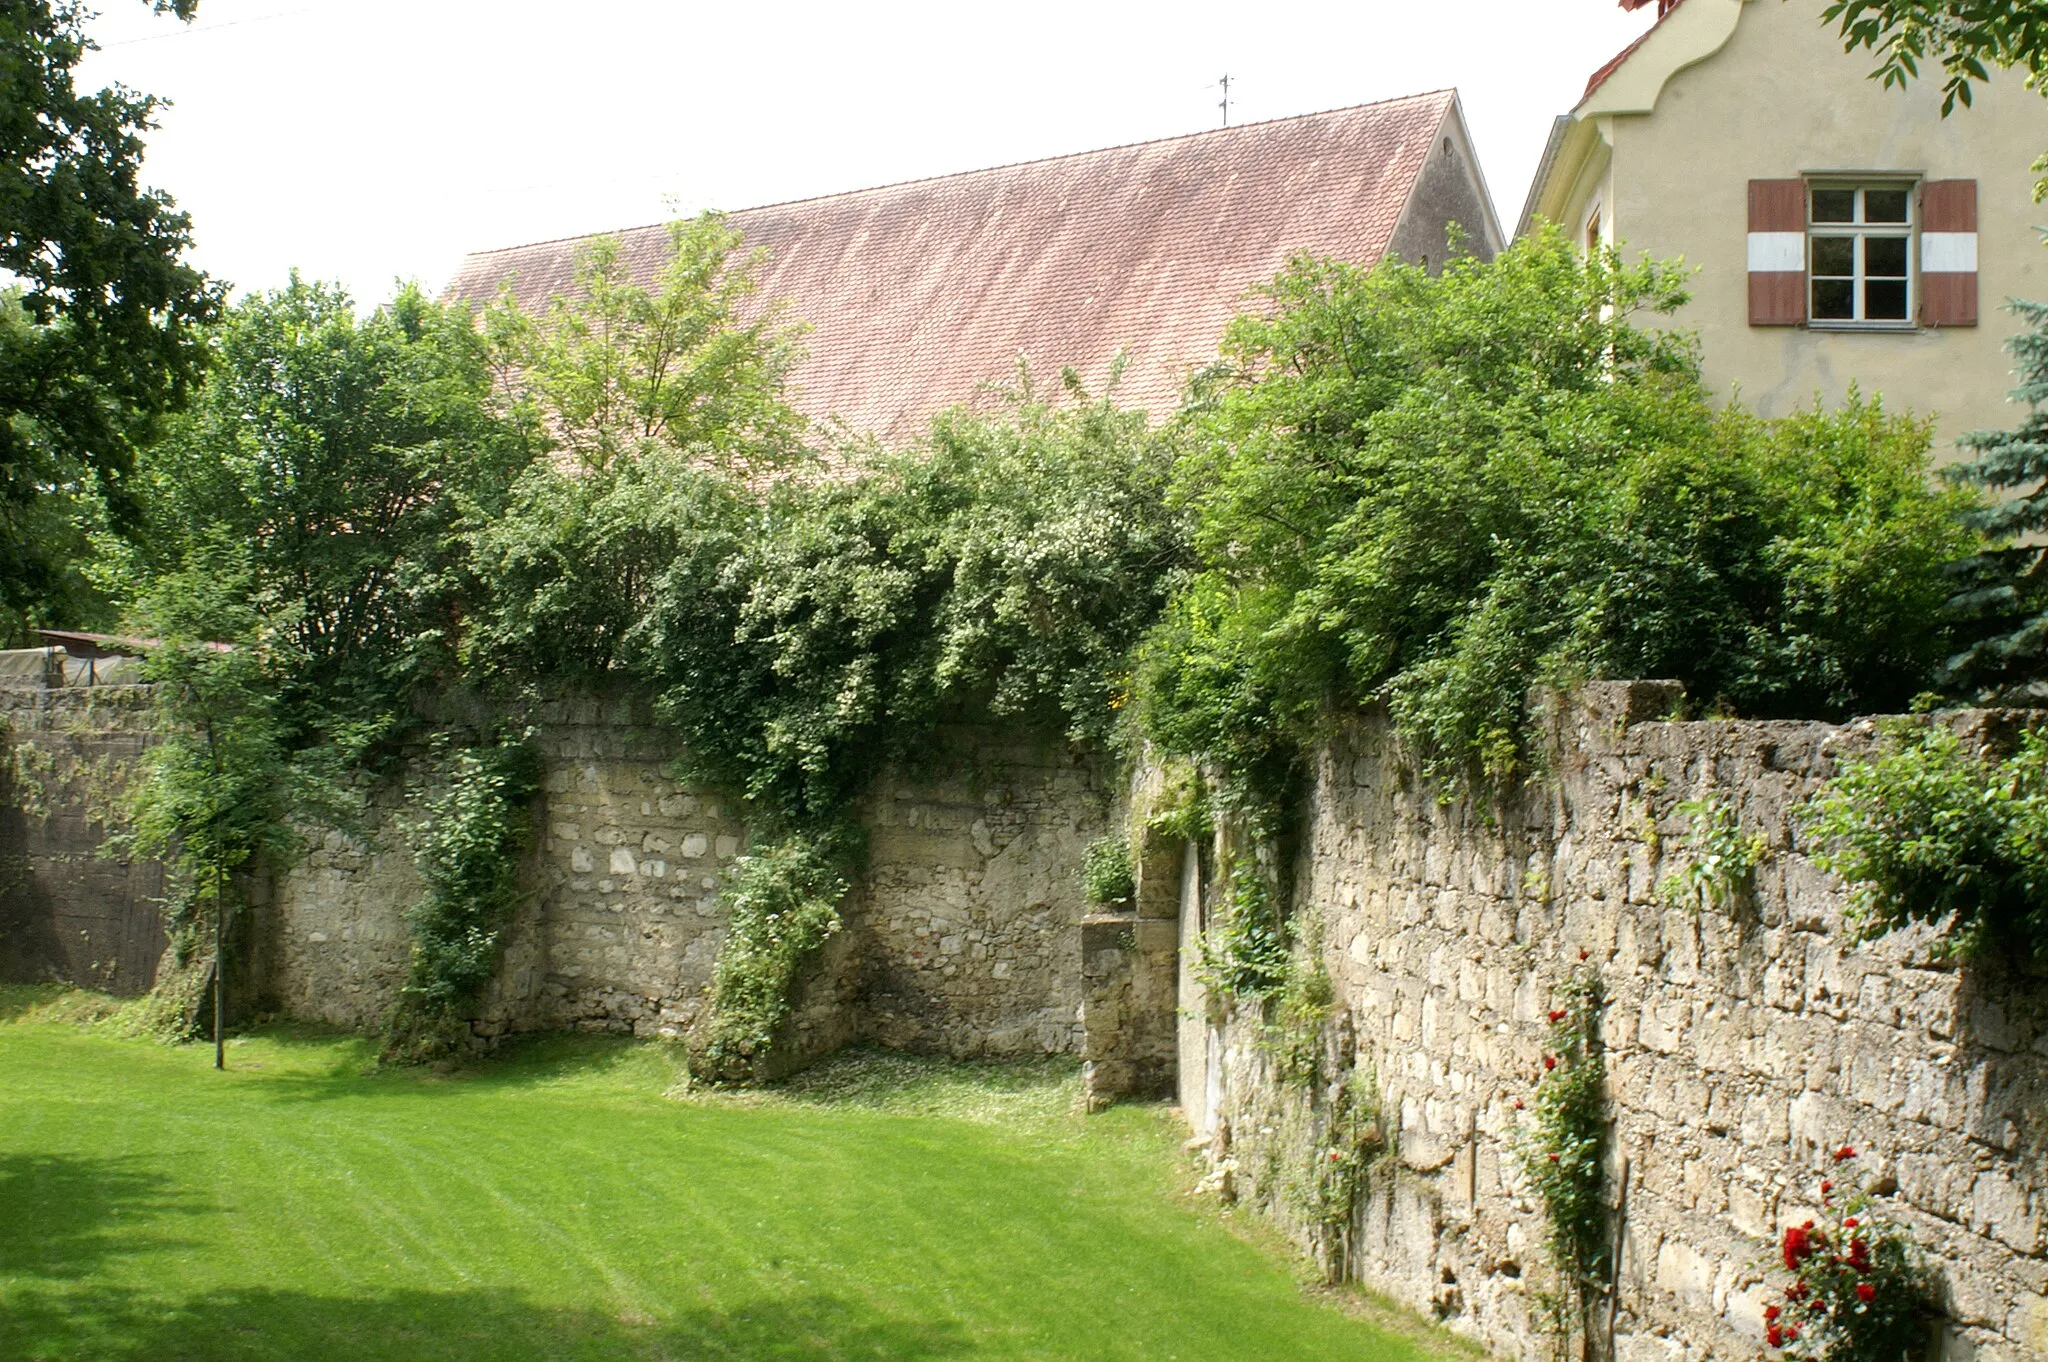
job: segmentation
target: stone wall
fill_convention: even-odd
[[[1673,687],[1594,685],[1577,708],[1555,717],[1555,779],[1493,811],[1443,806],[1413,778],[1384,722],[1362,721],[1320,755],[1296,873],[1297,906],[1320,911],[1339,1011],[1330,1033],[1331,1058],[1375,1072],[1397,1158],[1378,1172],[1354,1231],[1351,1273],[1511,1357],[1547,1354],[1533,1292],[1546,1284],[1541,1215],[1519,1173],[1514,1138],[1540,1074],[1548,1010],[1582,957],[1602,973],[1614,1133],[1608,1188],[1614,1201],[1628,1171],[1614,1355],[1633,1362],[1760,1357],[1771,1247],[1783,1226],[1811,1217],[1830,1151],[1847,1142],[1863,1153],[1856,1168],[1896,1191],[1880,1203],[1939,1263],[1947,1314],[1940,1355],[1949,1362],[2011,1362],[2048,1357],[2048,981],[1991,965],[1957,968],[1918,930],[1859,947],[1845,934],[1843,887],[1814,865],[1795,812],[1844,753],[1867,747],[1871,725],[1655,721],[1675,708]],[[1303,1101],[1276,1080],[1255,1023],[1240,1020],[1221,1030],[1185,1029],[1181,1089],[1189,1113],[1230,1127],[1232,1162],[1247,1193],[1291,1219],[1282,1186]],[[1687,824],[1676,803],[1719,790],[1769,846],[1750,906],[1734,914],[1669,907],[1657,886],[1682,861]],[[1963,715],[1960,726],[1996,725],[1999,716]]]
[[[1058,743],[980,727],[946,732],[918,770],[889,773],[861,808],[870,839],[867,873],[844,908],[846,926],[815,973],[794,1020],[793,1053],[820,1053],[856,1039],[963,1056],[1075,1051],[1080,1033],[1079,868],[1084,847],[1108,825],[1112,797],[1099,762]],[[505,961],[477,1024],[483,1035],[538,1028],[579,1028],[680,1036],[701,1010],[726,925],[718,898],[722,874],[747,847],[748,829],[731,807],[673,778],[680,739],[652,722],[643,702],[621,696],[562,700],[544,707],[536,739],[546,761],[528,906],[510,934]],[[427,796],[434,763],[423,755],[403,781],[376,792],[368,834],[320,830],[284,881],[277,905],[277,991],[287,1012],[346,1025],[371,1025],[388,1010],[403,982],[409,941],[404,915],[421,888],[400,824]]]
[[[111,859],[100,854],[134,763],[149,743],[147,689],[133,686],[50,686],[39,673],[0,679],[0,979],[12,982],[70,981],[127,996],[148,990],[167,943],[161,924],[162,868],[152,862]]]

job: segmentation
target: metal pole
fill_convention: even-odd
[[[226,909],[222,869],[216,861],[216,948],[214,994],[214,1017],[215,1069],[224,1071],[224,929]]]

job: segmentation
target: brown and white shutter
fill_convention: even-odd
[[[1928,181],[1922,185],[1920,251],[1921,281],[1921,321],[1928,326],[1974,326],[1978,324],[1978,239],[1977,182],[1973,180]]]
[[[1748,263],[1749,319],[1752,326],[1794,326],[1803,324],[1807,318],[1806,263],[1807,196],[1804,179],[1750,180],[1748,202]]]

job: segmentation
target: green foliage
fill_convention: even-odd
[[[1965,647],[1947,662],[1943,678],[1947,685],[1988,703],[2010,702],[2037,704],[2048,698],[2048,550],[2041,542],[2048,525],[2048,304],[2013,302],[2010,308],[2027,322],[2027,329],[2007,341],[2022,380],[2011,399],[2028,404],[2028,417],[2012,430],[1971,432],[1957,441],[1977,457],[1942,471],[1953,482],[1991,494],[1970,516],[1971,523],[1992,543],[1988,549],[1956,565],[1952,612],[1965,622],[1960,629]]]
[[[1755,870],[1767,854],[1767,842],[1761,834],[1743,834],[1734,806],[1720,795],[1713,793],[1678,804],[1677,812],[1689,821],[1682,866],[1661,884],[1662,894],[1674,906],[1699,911],[1710,909],[1731,911],[1746,899],[1753,887]]]
[[[838,908],[849,887],[839,868],[845,858],[843,850],[796,836],[749,851],[729,872],[722,899],[731,917],[714,974],[711,1021],[701,1037],[701,1072],[710,1077],[733,1079],[757,1076],[790,1012],[801,969],[840,925]]]
[[[279,678],[297,746],[331,742],[355,751],[396,727],[416,690],[452,669],[462,600],[475,594],[456,529],[462,518],[495,514],[512,477],[534,452],[530,433],[493,412],[492,370],[466,312],[437,305],[412,286],[365,319],[341,290],[293,278],[283,290],[250,296],[229,313],[216,335],[214,366],[192,410],[145,459],[140,475],[154,529],[132,570],[146,580],[181,569],[198,546],[224,537],[248,546],[247,605],[278,633],[295,664]]]
[[[292,802],[294,775],[278,705],[275,672],[279,639],[248,604],[251,570],[245,546],[227,541],[197,546],[185,569],[161,578],[139,609],[139,621],[154,640],[143,673],[154,684],[159,740],[142,756],[139,778],[133,787],[130,828],[115,841],[129,854],[162,860],[170,873],[169,934],[181,965],[222,935],[233,918],[236,877],[268,853],[287,853],[294,839],[284,817]]]
[[[1198,392],[1174,498],[1191,517],[1199,567],[1150,639],[1140,672],[1143,728],[1165,748],[1213,763],[1251,805],[1277,805],[1335,705],[1384,701],[1442,789],[1498,788],[1529,769],[1525,699],[1532,684],[1586,677],[1679,676],[1701,700],[1752,714],[1836,714],[1906,698],[1944,651],[1938,567],[1972,542],[1950,517],[1963,498],[1926,489],[1928,427],[1864,402],[1769,423],[1709,404],[1686,340],[1634,324],[1683,301],[1676,268],[1578,256],[1559,234],[1545,231],[1486,263],[1455,259],[1436,277],[1390,260],[1367,272],[1340,264],[1299,261],[1269,289],[1274,310],[1232,323],[1222,365]]]
[[[1155,801],[1145,818],[1145,831],[1159,836],[1189,842],[1202,843],[1214,833],[1214,825],[1206,783],[1191,769],[1169,785]]]
[[[1875,1200],[1866,1190],[1843,1195],[1831,1177],[1820,1184],[1821,1217],[1786,1229],[1778,1257],[1793,1280],[1783,1291],[1783,1303],[1765,1307],[1766,1342],[1795,1362],[1896,1362],[1919,1355],[1926,1346],[1928,1326],[1935,1313],[1932,1274],[1907,1231],[1874,1217]],[[1859,1156],[1846,1145],[1835,1156],[1835,1177],[1847,1177],[1849,1161]]]
[[[1382,1120],[1376,1074],[1369,1068],[1358,1068],[1336,1087],[1325,1120],[1323,1139],[1312,1148],[1307,1212],[1321,1232],[1348,1245],[1361,1200],[1367,1193],[1373,1166],[1389,1149]],[[1346,1272],[1340,1257],[1332,1263],[1331,1279],[1342,1280]]]
[[[1291,955],[1274,1003],[1272,1020],[1265,1030],[1264,1040],[1281,1081],[1312,1088],[1321,1080],[1325,1029],[1329,1023],[1335,999],[1334,987],[1323,958],[1323,928],[1320,916],[1310,913],[1299,953]]]
[[[483,319],[494,353],[523,400],[532,404],[578,472],[603,473],[624,460],[658,450],[681,454],[692,464],[746,474],[766,472],[801,455],[803,421],[783,396],[787,372],[801,357],[801,328],[785,323],[778,305],[756,308],[751,320],[742,320],[767,255],[763,249],[736,256],[744,235],[717,213],[670,224],[667,252],[649,285],[637,282],[616,238],[598,237],[579,252],[574,287],[555,297],[539,318],[523,309],[511,285]]]
[[[1597,1025],[1604,997],[1598,972],[1586,966],[1562,986],[1561,1006],[1551,1012],[1544,1075],[1536,1088],[1533,1117],[1522,1150],[1524,1171],[1543,1206],[1547,1227],[1546,1243],[1558,1276],[1558,1289],[1547,1297],[1561,1353],[1576,1319],[1583,1321],[1592,1297],[1606,1290],[1611,1253],[1605,1167],[1609,1128],[1605,1063]]]
[[[464,1009],[475,1002],[496,971],[504,936],[520,899],[520,865],[533,837],[531,802],[542,786],[539,754],[526,739],[509,739],[460,751],[448,765],[445,791],[428,803],[426,821],[412,829],[412,847],[425,888],[424,899],[407,914],[413,938],[408,980],[388,1025],[386,1056],[418,1062],[451,1051],[467,1034]]]
[[[1807,808],[1808,831],[1821,849],[1816,862],[1840,875],[1852,887],[1851,914],[1859,935],[1868,940],[1914,923],[1946,925],[1947,947],[1969,957],[2041,958],[2048,943],[2048,733],[2024,732],[2009,756],[1971,752],[1953,730],[1924,717],[1885,722],[1878,747],[1869,756],[1848,758]]]
[[[1238,999],[1263,999],[1281,990],[1291,976],[1290,948],[1272,892],[1264,880],[1253,868],[1239,867],[1230,878],[1230,904],[1199,938],[1196,974],[1212,998],[1221,1004]]]
[[[153,127],[158,100],[117,86],[88,94],[75,87],[75,69],[94,46],[84,32],[91,11],[71,0],[18,0],[0,8],[0,519],[0,645],[11,646],[37,625],[61,627],[112,619],[112,607],[86,572],[97,539],[134,529],[127,481],[138,445],[148,440],[159,417],[180,405],[203,364],[202,329],[218,309],[219,289],[183,259],[191,243],[189,219],[162,193],[141,187],[142,135]],[[192,0],[180,0],[180,17],[191,15]]]
[[[1129,838],[1121,834],[1108,834],[1091,842],[1084,852],[1082,875],[1084,889],[1090,903],[1102,906],[1128,906],[1136,894],[1135,876]]]

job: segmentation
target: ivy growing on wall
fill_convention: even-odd
[[[696,1071],[703,1076],[724,1080],[743,1080],[761,1076],[790,1011],[801,968],[841,925],[838,908],[849,887],[841,868],[848,858],[828,842],[808,837],[791,837],[751,850],[729,870],[722,900],[730,914],[728,933],[715,967],[710,1020],[697,1039]]]
[[[520,864],[534,833],[530,803],[540,788],[540,760],[531,742],[516,736],[459,751],[447,765],[445,791],[428,803],[426,819],[412,829],[412,846],[427,892],[407,918],[413,937],[408,979],[388,1024],[386,1056],[406,1062],[432,1058],[454,1051],[468,1035],[467,1014],[493,976],[520,894]]]
[[[1753,890],[1755,873],[1767,853],[1767,842],[1761,834],[1744,834],[1732,803],[1720,794],[1710,793],[1678,804],[1677,812],[1689,822],[1680,867],[1662,881],[1661,891],[1668,903],[1697,912],[1708,909],[1731,911],[1746,900]]]

